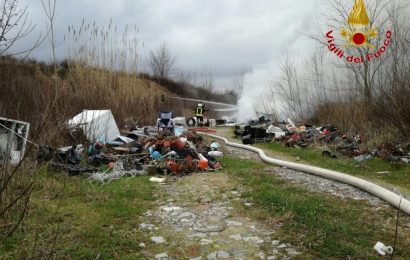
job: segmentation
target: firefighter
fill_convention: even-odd
[[[197,119],[197,125],[199,126],[203,124],[205,108],[203,104],[198,104],[195,110],[195,115]]]

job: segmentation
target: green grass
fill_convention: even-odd
[[[301,149],[286,147],[279,143],[269,143],[265,144],[258,144],[257,146],[266,150],[286,157],[290,157],[294,160],[298,157],[302,163],[306,163],[311,165],[323,167],[329,169],[338,171],[372,180],[382,184],[384,183],[388,186],[393,186],[400,187],[402,192],[410,195],[410,167],[406,165],[398,165],[383,161],[378,158],[363,162],[359,162],[336,153],[338,159],[334,159],[322,156],[322,150],[313,148]],[[385,172],[388,171],[388,173],[378,173],[381,172]]]
[[[66,182],[63,173],[49,173],[43,169],[37,174],[35,191],[32,195],[28,217],[25,218],[24,229],[17,232],[8,240],[0,246],[0,255],[5,258],[23,259],[30,258],[46,258],[50,255],[56,258],[93,259],[99,254],[102,259],[123,258],[139,258],[138,245],[141,241],[138,228],[139,222],[138,218],[152,206],[155,200],[156,186],[148,181],[148,177],[124,178],[105,185],[90,181],[83,177],[68,177]]]
[[[322,150],[315,148],[306,148],[300,149],[291,147],[287,147],[280,143],[276,142],[271,143],[257,144],[255,146],[264,150],[270,155],[277,158],[325,168],[368,179],[388,188],[397,188],[404,194],[410,196],[410,167],[409,165],[386,162],[378,158],[374,158],[371,160],[362,162],[358,162],[351,158],[341,155],[340,153],[334,152],[337,155],[338,159],[334,159],[322,156]],[[240,143],[240,139],[232,139],[233,133],[233,127],[225,132],[220,132],[227,138],[231,140],[229,141]]]
[[[138,244],[147,240],[138,228],[140,221],[139,216],[154,206],[155,201],[165,194],[160,194],[155,184],[149,182],[147,177],[125,178],[104,185],[90,181],[83,177],[68,177],[67,181],[62,173],[51,173],[41,168],[35,176],[35,190],[32,196],[29,211],[22,227],[9,239],[0,245],[0,258],[10,259],[49,258],[94,259],[98,256],[102,259],[136,259],[145,258],[140,254]],[[283,181],[270,174],[263,173],[267,165],[254,161],[226,158],[222,158],[221,162],[224,168],[232,177],[232,181],[241,185],[248,191],[242,195],[248,200],[254,202],[256,207],[251,211],[243,209],[243,213],[262,221],[273,219],[283,224],[274,235],[273,239],[279,239],[304,249],[301,258],[316,259],[339,258],[372,258],[376,256],[372,249],[377,240],[389,245],[393,244],[395,210],[389,208],[376,211],[364,202],[339,199],[329,195],[308,192],[300,186]],[[407,259],[410,254],[410,232],[401,225],[399,231],[397,259]]]
[[[253,201],[258,209],[252,212],[246,211],[245,214],[251,214],[261,220],[276,219],[284,224],[278,231],[276,239],[280,239],[306,249],[301,259],[325,259],[332,258],[342,259],[353,258],[358,259],[371,258],[378,259],[372,248],[378,240],[392,246],[394,239],[394,217],[396,211],[390,208],[376,211],[366,203],[361,201],[339,199],[333,196],[308,192],[301,187],[279,179],[272,174],[264,174],[262,170],[266,165],[256,162],[227,158],[223,158],[222,163],[233,177],[238,179],[248,190],[244,197]],[[401,226],[400,230],[396,255],[396,259],[408,259],[410,255],[410,238],[408,234],[408,230]]]

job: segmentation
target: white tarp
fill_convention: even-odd
[[[275,134],[274,138],[276,139],[280,139],[281,137],[286,135],[286,133],[281,129],[272,125],[270,125],[267,130],[266,133],[271,134]]]
[[[120,132],[113,116],[111,110],[84,110],[83,112],[77,115],[69,121],[69,125],[70,129],[77,128],[82,129],[88,140],[92,142],[98,141],[104,143],[114,140],[120,136]]]

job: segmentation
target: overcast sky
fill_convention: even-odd
[[[247,68],[254,72],[260,70],[270,74],[275,61],[286,54],[301,55],[309,51],[309,41],[300,35],[312,25],[320,3],[326,2],[322,0],[58,0],[56,23],[56,32],[59,42],[63,41],[68,25],[79,26],[84,18],[87,24],[95,22],[102,26],[108,24],[111,17],[114,24],[123,28],[126,24],[139,27],[140,53],[144,56],[163,42],[167,43],[173,54],[177,56],[178,65],[179,69],[199,72],[205,70],[212,71],[215,78],[216,88],[229,88],[233,71]],[[21,5],[27,5],[32,19],[33,24],[37,24],[38,30],[45,27],[45,19],[40,0],[20,0]],[[49,44],[45,43],[31,55],[41,60],[50,60]],[[58,49],[58,58],[64,58],[67,54],[66,45],[62,43]],[[258,84],[263,84],[267,80],[263,75],[259,75]],[[29,38],[23,44],[29,44]]]

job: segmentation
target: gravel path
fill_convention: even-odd
[[[320,192],[329,194],[341,198],[349,198],[357,200],[364,200],[374,206],[379,206],[388,207],[388,204],[374,196],[350,185],[327,179],[313,175],[281,167],[267,166],[264,172],[275,174],[280,178],[300,185],[312,192]],[[224,148],[229,156],[237,157],[242,159],[257,160],[261,161],[257,154],[246,150],[233,148],[225,145]]]
[[[139,228],[142,234],[140,247],[140,251],[148,259],[289,259],[303,256],[303,250],[294,245],[283,243],[276,233],[285,220],[280,220],[273,226],[251,219],[253,204],[242,198],[241,194],[245,191],[243,187],[236,183],[226,174],[222,172],[214,172],[184,177],[160,186],[164,196],[158,200],[156,209],[145,213],[141,218]],[[344,199],[348,198],[366,201],[377,209],[390,206],[386,203],[363,191],[351,186],[312,175],[284,168],[267,165],[264,171],[275,175],[282,179],[289,181],[312,192],[319,192]],[[259,156],[252,152],[223,145],[223,150],[226,155],[240,159],[255,160],[261,161]]]
[[[167,196],[167,201],[159,202],[156,210],[147,212],[142,219],[139,228],[145,235],[143,239],[142,248],[147,247],[148,258],[163,259],[290,259],[302,253],[290,244],[283,243],[275,234],[275,228],[269,229],[263,224],[244,216],[238,210],[252,210],[253,205],[240,197],[244,191],[229,179],[227,175],[221,172],[216,173],[198,174],[179,179],[175,182],[160,187]]]

